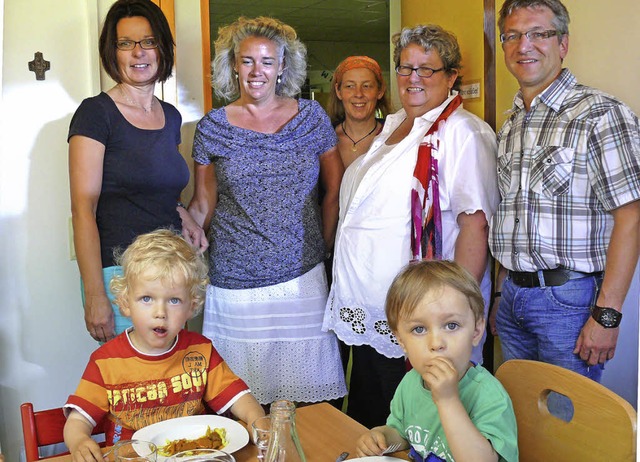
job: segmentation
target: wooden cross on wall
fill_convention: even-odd
[[[34,55],[34,60],[29,62],[28,61],[28,66],[29,70],[35,72],[36,76],[36,80],[45,80],[45,71],[50,70],[50,62],[43,59],[43,54],[40,52],[36,52]]]

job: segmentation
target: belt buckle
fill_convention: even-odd
[[[513,272],[512,277],[513,282],[518,286],[526,288],[537,287],[539,286],[539,280],[536,273],[522,272]]]
[[[551,270],[547,272],[543,272],[544,281],[546,286],[563,286],[566,282],[570,280],[570,276],[567,270],[563,269],[557,269],[555,270]]]
[[[525,273],[525,276],[523,282],[523,287],[529,287],[527,288],[537,287],[540,285],[538,275],[535,273]]]

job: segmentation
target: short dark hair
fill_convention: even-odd
[[[157,50],[158,54],[158,71],[156,77],[156,82],[165,82],[171,76],[174,63],[174,42],[169,24],[162,10],[150,0],[118,0],[112,5],[107,14],[99,40],[99,53],[103,67],[109,76],[119,84],[123,79],[117,64],[117,50],[116,46],[117,36],[117,24],[122,18],[143,17],[149,21],[154,36],[158,44]]]

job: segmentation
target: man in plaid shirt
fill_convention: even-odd
[[[622,306],[637,264],[640,244],[640,130],[638,119],[626,105],[600,91],[579,84],[569,70],[561,66],[569,49],[568,12],[560,0],[507,0],[501,9],[498,24],[507,67],[520,84],[510,116],[498,135],[498,178],[502,202],[491,222],[490,245],[493,254],[502,266],[497,286],[501,292],[495,323],[502,345],[504,359],[522,358],[538,360],[559,365],[599,381],[604,363],[615,355]]]

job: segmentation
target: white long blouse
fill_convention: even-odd
[[[383,130],[373,142],[368,152],[355,160],[344,173],[340,195],[340,214],[334,252],[333,280],[323,323],[323,330],[333,330],[342,341],[350,345],[369,345],[387,357],[403,357],[403,352],[387,325],[384,307],[387,291],[394,277],[411,259],[410,238],[410,193],[419,144],[432,124],[453,97],[452,95],[441,105],[416,119],[410,133],[396,145],[388,146],[384,143],[406,117],[404,110],[388,116]],[[448,119],[440,131],[441,146],[437,154],[439,170],[439,186],[443,233],[443,259],[453,259],[459,229],[456,219],[460,213],[472,214],[481,209],[489,222],[499,202],[496,169],[496,135],[487,124],[460,106]],[[490,295],[490,273],[488,264],[482,286],[486,302]]]

